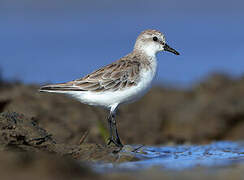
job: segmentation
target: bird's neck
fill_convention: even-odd
[[[155,74],[157,70],[157,62],[156,53],[151,53],[153,54],[148,53],[148,51],[142,50],[134,49],[133,53],[138,59],[140,61],[150,68],[152,70],[153,74]]]
[[[144,58],[141,59],[147,60],[151,63],[157,63],[154,61],[157,61],[156,56],[156,52],[154,51],[150,48],[135,48],[133,52],[136,54],[140,54],[140,56]]]

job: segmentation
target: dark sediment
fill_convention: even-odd
[[[206,169],[202,168],[191,171],[173,173],[166,171],[161,172],[153,169],[146,172],[141,172],[138,176],[134,174],[122,174],[99,175],[94,173],[83,163],[88,161],[115,162],[138,160],[134,156],[117,153],[117,147],[107,147],[105,140],[107,136],[107,126],[106,121],[107,111],[102,109],[82,104],[68,97],[61,95],[39,93],[37,85],[24,85],[20,83],[8,83],[1,81],[0,86],[0,127],[0,157],[1,161],[0,172],[4,180],[11,171],[13,176],[27,177],[34,179],[43,175],[44,179],[78,179],[82,177],[90,179],[108,179],[139,178],[154,174],[153,179],[176,177],[174,178],[200,177],[196,174],[202,174],[201,178],[211,178],[204,174]],[[217,140],[243,140],[244,120],[244,78],[232,79],[223,75],[214,75],[189,90],[182,90],[171,88],[155,87],[141,100],[133,104],[122,106],[119,111],[117,120],[122,141],[126,144],[143,144],[152,145],[161,144],[208,143]],[[238,177],[244,166],[239,165],[235,167],[229,167],[224,171],[216,171],[213,179],[230,175]]]
[[[1,150],[5,151],[30,152],[42,152],[58,154],[62,156],[67,156],[76,160],[89,161],[115,162],[120,162],[121,155],[118,152],[119,148],[112,146],[108,147],[103,145],[95,144],[88,144],[86,143],[78,145],[69,145],[61,143],[56,143],[51,134],[50,134],[45,130],[39,127],[37,123],[32,119],[26,118],[23,114],[13,113],[0,113],[0,144]],[[122,160],[125,158],[130,159],[137,160],[133,156],[126,155]]]

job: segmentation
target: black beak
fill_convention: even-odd
[[[165,44],[164,46],[164,50],[170,52],[175,53],[173,54],[179,55],[179,52],[178,52],[174,49],[169,46],[170,45]]]

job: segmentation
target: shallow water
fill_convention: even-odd
[[[182,170],[192,168],[199,166],[212,167],[221,167],[231,165],[237,163],[244,163],[244,142],[225,142],[217,142],[207,145],[191,145],[169,146],[145,146],[140,149],[139,152],[134,153],[127,150],[123,150],[120,155],[131,153],[140,159],[139,161],[118,163],[102,163],[93,165],[95,171],[99,172],[122,171],[130,171],[143,170],[148,168],[155,167],[171,170]],[[135,148],[138,146],[132,146]]]

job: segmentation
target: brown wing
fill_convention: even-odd
[[[100,92],[109,90],[111,91],[115,91],[119,89],[123,89],[127,87],[133,86],[137,84],[139,78],[140,64],[138,61],[122,60],[116,62],[106,66],[88,75],[83,78],[73,81],[73,85],[83,90],[88,91],[93,91]]]
[[[123,59],[116,62],[106,66],[100,69],[89,74],[83,78],[72,81],[66,83],[50,85],[45,86],[41,87],[40,91],[51,91],[55,92],[60,91],[91,91],[96,92],[111,91],[115,91],[121,89],[122,89],[133,86],[137,84],[139,79],[140,64],[138,61],[128,60],[123,60]]]

